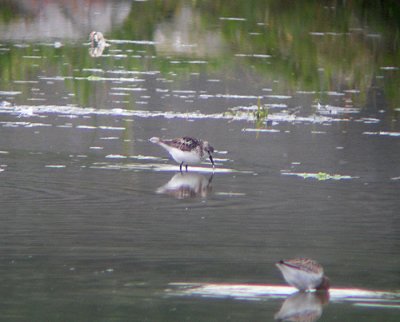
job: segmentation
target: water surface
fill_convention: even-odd
[[[234,5],[216,1],[189,4],[185,2],[117,1],[74,7],[67,3],[49,1],[38,7],[28,1],[2,1],[0,25],[0,231],[1,321],[27,320],[80,321],[94,320],[177,321],[273,320],[285,300],[293,299],[317,309],[322,321],[397,321],[399,317],[400,261],[399,185],[400,181],[399,73],[398,44],[398,5],[394,2],[363,7],[361,2],[343,5],[330,3],[281,5],[279,1],[238,1]],[[301,256],[314,258],[322,264],[336,289],[390,292],[390,298],[368,298],[369,292],[354,301],[345,300],[333,291],[329,301],[307,297],[289,297],[293,289],[276,296],[253,295],[254,285],[285,285],[274,264],[277,260]],[[208,140],[215,148],[216,172],[207,161],[183,174],[165,151],[147,140],[154,136],[170,138],[188,135]],[[202,284],[231,285],[225,293],[178,293],[176,285]],[[88,35],[93,29],[103,32],[110,46],[97,58],[90,57]],[[249,288],[251,297],[235,296],[235,286]]]

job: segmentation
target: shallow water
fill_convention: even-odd
[[[38,8],[28,1],[4,2],[0,30],[0,232],[1,320],[46,320],[219,321],[272,320],[293,290],[277,296],[252,296],[252,285],[284,285],[282,278],[274,265],[278,259],[305,256],[320,261],[335,288],[329,300],[318,306],[311,295],[294,300],[317,309],[323,321],[397,321],[399,317],[400,261],[399,185],[400,181],[399,71],[398,42],[392,36],[399,29],[385,8],[367,8],[364,17],[359,6],[292,5],[283,10],[273,1],[237,2],[237,7],[215,2],[188,5],[177,1],[163,5],[150,1],[100,3],[79,9],[51,1]],[[188,135],[208,140],[214,147],[215,172],[208,160],[182,173],[164,150],[148,141],[153,136],[170,138]],[[102,57],[92,58],[88,52],[88,35],[93,29],[101,30],[111,45],[104,49]],[[342,300],[335,289],[391,292],[391,298],[380,301],[364,295],[355,302]],[[176,286],[188,285],[214,283],[219,286],[218,293],[178,293]],[[307,17],[308,9],[319,14],[305,25],[292,17]],[[235,287],[250,289],[250,298],[236,296]],[[62,34],[45,33],[56,25]],[[71,17],[79,18],[83,24],[71,24]],[[22,33],[27,25],[36,32]],[[100,19],[104,15],[114,19]]]

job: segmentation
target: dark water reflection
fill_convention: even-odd
[[[278,1],[206,1],[190,3],[175,1],[112,1],[84,2],[76,7],[69,1],[0,1],[0,295],[0,320],[49,320],[220,321],[272,320],[287,297],[250,300],[201,296],[169,296],[170,283],[284,284],[273,263],[282,258],[308,256],[321,262],[335,287],[396,291],[400,286],[399,161],[400,157],[398,24],[399,6],[394,0],[372,4],[362,1],[349,2],[289,3]],[[216,149],[215,158],[217,166],[213,176],[211,164],[205,163],[184,174],[178,173],[179,166],[148,141],[151,136],[172,137],[191,135],[208,140]],[[322,321],[398,321],[398,298],[390,303],[375,301],[368,307],[338,300],[323,306]],[[104,49],[101,57],[90,57],[88,35],[93,30],[102,31],[111,46]]]

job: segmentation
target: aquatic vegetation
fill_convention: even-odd
[[[257,110],[254,112],[254,116],[256,121],[256,127],[259,128],[265,123],[268,117],[268,113],[269,113],[268,107],[264,105],[262,106],[261,107],[260,98],[258,98],[257,106]]]
[[[298,115],[298,109],[287,109],[287,104],[264,104],[262,107],[257,105],[243,106],[238,106],[228,109],[223,115],[224,117],[233,119],[234,120],[244,120],[256,123],[256,128],[260,129],[266,125],[279,123],[279,122],[302,123],[320,123],[343,122],[347,122],[351,119],[339,115],[333,116],[314,114],[303,116]],[[270,111],[274,109],[278,109],[281,110],[274,113]]]
[[[300,177],[304,179],[309,179],[309,178],[313,179],[317,179],[318,181],[335,180],[345,180],[359,178],[347,175],[333,174],[329,174],[324,172],[312,173],[305,173],[285,172],[281,172],[282,175],[292,176],[296,176]]]
[[[107,116],[127,116],[145,118],[161,117],[170,119],[179,118],[187,120],[210,119],[218,120],[222,119],[234,121],[258,122],[256,117],[258,106],[254,105],[248,106],[238,106],[230,109],[223,113],[202,113],[197,111],[192,112],[158,111],[138,110],[131,110],[119,108],[107,109],[74,106],[68,105],[16,105],[12,106],[0,107],[0,113],[22,116],[33,116],[43,118],[50,114],[57,114],[61,117],[73,118],[79,116],[102,115]],[[275,113],[269,112],[273,105],[269,104],[264,104],[259,113],[259,129],[264,126],[265,119],[273,124],[281,122],[300,123],[317,123],[346,122],[351,119],[340,117],[334,117],[319,115],[299,116],[286,110]],[[51,124],[47,124],[27,122],[0,122],[4,126],[52,126]],[[102,129],[115,130],[124,130],[124,127],[98,126]],[[95,129],[96,127],[92,125],[82,125],[76,125],[76,128],[83,129]],[[67,125],[58,125],[64,127],[71,127]],[[248,129],[244,131],[252,131]]]

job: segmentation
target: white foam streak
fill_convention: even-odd
[[[363,132],[364,135],[374,135],[385,136],[400,137],[400,132],[390,132],[384,131],[380,131],[378,132]]]
[[[175,164],[169,164],[147,163],[110,163],[104,162],[102,163],[97,163],[93,164],[90,168],[96,169],[113,170],[134,170],[138,171],[147,170],[159,172],[179,172],[179,165]],[[189,172],[204,173],[249,173],[246,171],[242,171],[226,168],[215,168],[204,166],[205,167],[197,166],[189,166]],[[113,158],[117,159],[126,158],[125,156],[115,155],[108,155],[107,158]],[[136,159],[144,159],[143,157]],[[151,159],[149,156],[147,159]]]
[[[130,44],[147,45],[156,45],[157,43],[158,42],[147,40],[128,40],[112,39],[108,39],[106,40],[110,43],[121,44]]]
[[[218,298],[229,298],[255,300],[266,300],[276,298],[285,298],[289,295],[293,294],[297,292],[295,288],[288,286],[273,285],[241,284],[205,284],[197,283],[170,283],[171,289],[167,290],[168,293],[175,296],[196,296]],[[359,289],[345,288],[334,288],[329,290],[330,301],[334,302],[343,301],[347,301],[351,302],[358,301],[363,301],[368,302],[377,301],[381,303],[386,301],[389,302],[398,301],[400,298],[400,293]]]
[[[205,114],[200,112],[190,112],[186,113],[170,111],[155,111],[116,109],[99,109],[87,107],[87,108],[72,106],[46,105],[29,106],[23,105],[10,107],[0,107],[0,113],[13,114],[21,114],[28,110],[32,111],[32,113],[36,115],[51,114],[55,113],[61,115],[65,115],[70,117],[95,115],[104,116],[121,116],[147,118],[162,117],[170,119],[177,118],[192,120],[197,119],[221,119],[239,121],[255,121],[253,113],[246,112],[224,113]],[[350,121],[345,118],[336,118],[314,115],[301,117],[294,114],[280,113],[268,115],[268,120],[278,122],[293,122],[300,123],[304,122],[313,123],[324,123]],[[81,125],[76,128],[95,128],[90,126]],[[33,126],[33,123],[23,122],[27,126]],[[113,128],[109,127],[107,129],[121,130],[124,128]],[[34,125],[39,126],[39,124]]]
[[[262,132],[273,133],[277,133],[281,132],[280,130],[272,129],[265,129],[249,128],[245,128],[241,130],[244,132]]]

